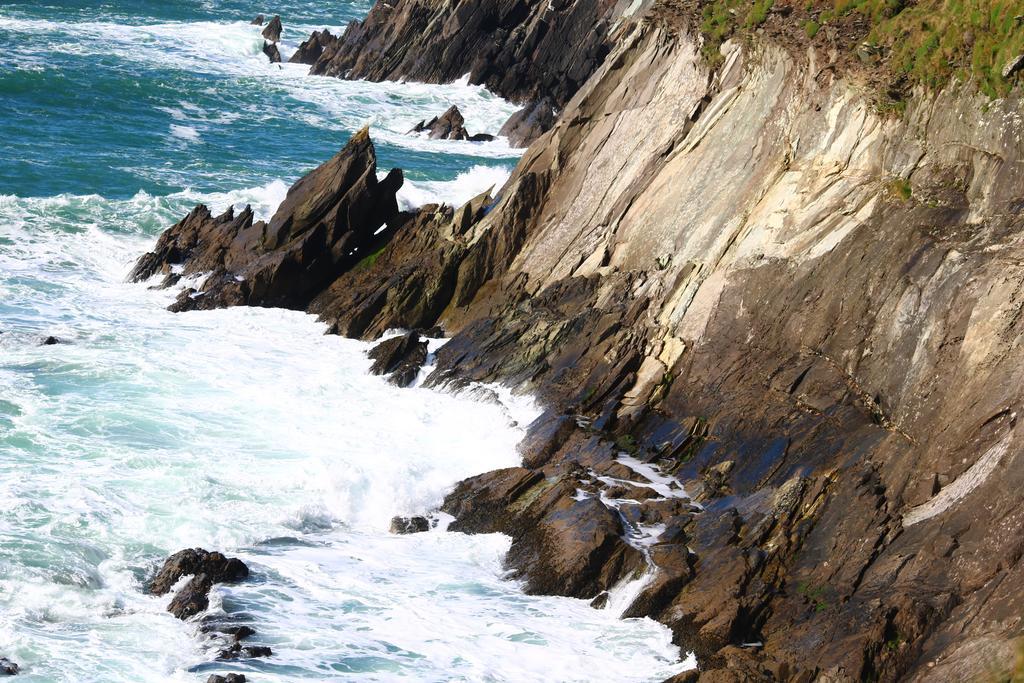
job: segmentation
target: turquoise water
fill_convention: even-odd
[[[421,389],[399,390],[368,374],[364,343],[323,335],[324,326],[298,312],[248,308],[174,315],[164,309],[176,293],[123,282],[134,260],[198,201],[219,209],[250,203],[261,217],[270,216],[293,180],[335,152],[353,131],[369,123],[382,166],[406,169],[403,204],[464,200],[506,177],[518,154],[501,140],[483,144],[426,140],[405,134],[414,123],[458,103],[472,132],[495,132],[515,107],[474,86],[352,83],[307,76],[304,67],[267,64],[251,15],[271,10],[235,1],[38,2],[0,3],[0,106],[0,418],[0,653],[23,666],[19,681],[204,681],[210,672],[245,671],[252,681],[325,680],[435,681],[660,680],[682,667],[667,630],[647,620],[622,621],[579,600],[523,596],[500,568],[508,539],[441,532],[399,538],[386,533],[390,516],[430,510],[459,478],[517,462],[514,446],[537,406],[506,395],[501,405]],[[195,545],[243,557],[254,571],[250,582],[216,588],[209,613],[247,620],[275,653],[270,659],[213,662],[221,644],[165,613],[167,599],[145,595],[143,581],[167,554]],[[284,57],[314,28],[338,29],[367,10],[367,3],[277,2],[285,24]],[[48,334],[68,343],[41,347]]]

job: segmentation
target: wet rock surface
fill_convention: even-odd
[[[21,671],[19,665],[5,657],[0,657],[0,676],[12,676],[17,674]]]
[[[391,519],[390,528],[390,533],[400,535],[404,535],[429,531],[431,527],[431,522],[427,517],[421,516],[402,517],[397,516]]]
[[[421,339],[418,331],[411,331],[381,342],[368,352],[368,357],[375,361],[370,369],[371,373],[378,375],[388,375],[390,383],[400,387],[406,387],[412,384],[418,375],[428,356],[428,343]]]
[[[149,592],[154,595],[166,595],[180,579],[189,575],[206,575],[212,583],[229,583],[241,581],[248,577],[249,571],[247,566],[238,558],[229,558],[218,552],[212,552],[199,548],[182,550],[169,557],[163,564],[149,584]]]

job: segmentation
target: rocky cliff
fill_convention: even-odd
[[[523,443],[523,467],[480,475],[459,485],[444,504],[463,532],[503,531],[514,537],[508,563],[531,590],[607,600],[606,591],[633,581],[626,615],[650,615],[671,626],[680,646],[699,655],[701,680],[977,680],[1007,669],[1019,648],[1024,573],[1017,413],[1021,400],[1024,281],[1024,147],[1018,95],[991,101],[966,84],[913,93],[902,116],[883,115],[835,50],[784,47],[766,37],[722,43],[719,59],[708,61],[690,5],[658,3],[619,14],[610,52],[566,102],[552,128],[532,145],[499,195],[399,216],[391,207],[395,183],[356,188],[346,179],[328,194],[387,209],[347,223],[361,236],[388,222],[370,257],[339,258],[291,301],[248,295],[210,303],[287,304],[319,313],[337,333],[372,339],[388,328],[442,325],[450,336],[429,383],[504,382],[538,395],[548,408]],[[493,21],[455,41],[429,42],[437,12],[380,3],[364,24],[346,33],[344,67],[356,72],[391,49],[364,38],[367,25],[387,27],[395,41],[419,25],[434,54],[457,44],[467,60],[487,63]],[[210,270],[181,250],[150,257],[143,273]],[[375,68],[374,77],[416,76],[411,49]],[[200,293],[251,275],[221,258]],[[263,240],[250,259],[265,264],[293,242]],[[551,77],[576,81],[554,63]]]

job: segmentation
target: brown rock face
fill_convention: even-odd
[[[273,43],[279,42],[283,28],[280,16],[275,15],[263,30],[262,34],[264,38]]]
[[[531,103],[511,116],[498,133],[508,138],[510,145],[517,147],[527,147],[541,135],[552,127],[556,119],[554,104],[550,98],[545,97],[535,102]]]
[[[524,468],[513,468],[493,472],[463,481],[446,499],[442,509],[457,517],[449,530],[473,533],[503,532],[513,537],[513,545],[505,561],[516,577],[525,579],[527,592],[539,594],[558,594],[590,599],[615,585],[621,579],[632,575],[646,566],[642,554],[624,540],[622,523],[617,513],[594,496],[579,500],[576,495],[583,473],[577,468],[569,468],[548,477]]]
[[[302,42],[296,51],[289,59],[289,63],[298,63],[311,65],[317,62],[323,53],[325,49],[331,48],[339,39],[331,34],[328,30],[324,29],[323,31],[314,31],[307,40]]]
[[[273,306],[302,309],[340,275],[385,243],[400,217],[395,196],[403,181],[401,171],[393,170],[380,182],[376,176],[376,158],[367,130],[356,134],[337,155],[297,182],[269,223],[253,222],[253,213],[248,207],[236,217],[231,209],[216,218],[202,205],[162,235],[154,252],[141,257],[129,277],[139,281],[163,272],[165,285],[175,284],[182,276],[210,273],[198,290],[185,290],[172,310],[208,309],[233,305]]]

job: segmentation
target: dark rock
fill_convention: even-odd
[[[163,272],[165,285],[173,284],[182,276],[211,272],[199,291],[185,291],[170,310],[210,309],[242,304],[304,309],[317,294],[391,238],[390,230],[379,233],[381,226],[395,227],[400,218],[395,196],[403,181],[401,172],[393,169],[381,182],[376,179],[376,155],[367,128],[357,133],[338,154],[295,183],[269,223],[255,222],[249,206],[236,216],[232,209],[215,218],[205,206],[196,207],[186,218],[162,234],[154,251],[140,258],[129,278],[138,281]]]
[[[289,63],[298,63],[310,65],[314,64],[321,56],[325,49],[331,48],[337,43],[339,39],[331,34],[328,30],[324,29],[323,31],[314,31],[307,40],[303,41],[293,55],[289,58]]]
[[[599,594],[590,602],[590,606],[595,609],[603,609],[607,606],[610,599],[610,594],[608,591],[604,591]]]
[[[5,657],[0,657],[0,675],[7,676],[12,676],[18,674],[20,670],[19,665]]]
[[[262,51],[269,59],[271,63],[279,63],[282,61],[280,53],[276,43],[264,41]]]
[[[46,336],[40,343],[40,345],[55,345],[64,343],[62,340],[54,336]]]
[[[489,134],[483,133],[479,133],[468,136],[467,140],[471,142],[487,142],[495,140],[495,136]]]
[[[370,368],[371,373],[378,375],[389,375],[389,381],[397,386],[407,387],[415,380],[428,355],[428,347],[427,342],[420,339],[418,333],[414,331],[381,342],[368,352],[368,356],[375,361]]]
[[[264,15],[258,14],[255,18],[251,20],[250,24],[255,25],[262,26],[265,20]]]
[[[510,145],[514,147],[526,147],[552,127],[556,119],[556,114],[553,103],[550,98],[545,97],[537,101],[531,103],[511,116],[499,131],[499,135],[507,137]]]
[[[222,675],[214,674],[209,676],[206,683],[246,683],[246,678],[244,674],[231,673],[226,675]]]
[[[431,526],[430,520],[422,516],[405,517],[397,516],[392,518],[390,526],[390,532],[394,534],[409,534],[425,532],[430,530]]]
[[[229,558],[218,552],[210,552],[199,548],[182,550],[170,556],[164,563],[149,585],[149,593],[156,595],[165,595],[182,577],[190,575],[196,576],[202,574],[208,577],[211,583],[231,583],[240,581],[248,577],[249,573],[248,567],[238,558]]]
[[[467,140],[469,135],[464,126],[465,122],[464,118],[457,106],[453,105],[440,116],[432,119],[428,122],[421,121],[409,133],[427,132],[430,139],[442,139]]]
[[[262,33],[263,37],[274,43],[280,42],[282,27],[280,16],[275,15],[263,30]]]
[[[272,651],[270,647],[264,646],[244,646],[237,642],[228,648],[221,651],[217,658],[221,660],[229,660],[255,658],[262,658],[272,656]]]
[[[446,308],[459,300],[461,281],[482,278],[495,266],[490,262],[466,262],[477,247],[469,244],[471,230],[483,217],[492,201],[489,192],[484,192],[455,211],[446,206],[426,205],[413,216],[403,216],[405,222],[396,227],[393,237],[371,267],[349,269],[312,302],[308,309],[330,323],[332,332],[354,337],[373,338],[392,328],[421,329],[435,325]]]

